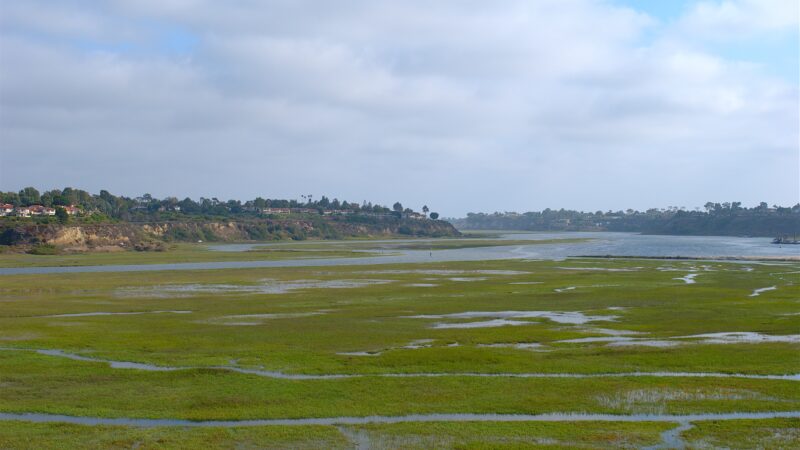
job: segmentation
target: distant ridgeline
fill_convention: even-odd
[[[79,248],[83,247],[118,246],[141,249],[158,248],[161,242],[182,241],[277,240],[281,239],[334,238],[401,235],[434,237],[460,235],[449,222],[438,220],[438,214],[424,206],[421,213],[404,207],[398,202],[391,208],[366,202],[352,203],[322,196],[319,200],[303,195],[304,201],[257,198],[244,202],[237,200],[220,201],[216,198],[201,198],[198,202],[188,198],[182,200],[172,197],[157,199],[148,194],[134,198],[113,195],[104,190],[97,195],[73,188],[41,192],[30,186],[18,192],[0,192],[0,245],[28,245],[49,244]]]
[[[680,208],[652,209],[643,212],[631,210],[612,212],[586,212],[548,209],[538,212],[515,213],[511,212],[487,214],[483,213],[469,213],[466,218],[449,220],[458,228],[464,230],[490,229],[495,230],[568,231],[604,231],[637,232],[649,234],[753,236],[775,237],[800,235],[800,203],[790,207],[769,206],[764,202],[753,208],[742,207],[740,202],[726,203],[714,203],[708,202],[704,211],[688,211]]]

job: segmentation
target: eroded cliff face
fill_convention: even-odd
[[[65,246],[82,245],[87,242],[87,236],[81,227],[65,227],[58,230],[50,237],[48,239],[47,243],[59,246]]]
[[[450,223],[442,221],[389,219],[364,223],[343,218],[326,218],[313,220],[300,219],[198,222],[131,223],[63,225],[54,224],[40,225],[18,223],[11,226],[0,227],[0,244],[23,248],[41,244],[53,245],[68,251],[115,250],[133,249],[140,250],[159,250],[168,242],[188,242],[207,241],[216,242],[281,240],[286,239],[329,239],[353,237],[370,237],[409,236],[434,237],[456,236],[460,234]]]
[[[39,244],[47,244],[56,246],[63,249],[80,251],[84,250],[117,248],[121,249],[132,248],[135,243],[147,241],[148,234],[142,231],[139,226],[130,224],[80,225],[69,226],[49,224],[45,225],[18,225],[11,227],[7,227],[0,232],[0,244],[22,247],[27,247]]]

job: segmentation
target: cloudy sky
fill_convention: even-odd
[[[0,0],[0,189],[73,187],[131,195],[237,198],[299,198],[302,193],[390,204],[397,200],[416,209],[425,204],[449,217],[472,211],[521,211],[560,207],[591,210],[703,205],[706,201],[792,204],[800,201],[798,6],[796,0],[529,0],[353,1],[72,0]]]

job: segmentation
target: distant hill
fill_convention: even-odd
[[[511,212],[487,214],[483,213],[469,213],[466,218],[449,220],[458,228],[464,230],[518,230],[541,231],[604,231],[637,232],[648,234],[694,235],[758,236],[771,237],[800,235],[800,204],[790,207],[768,207],[765,202],[754,208],[743,208],[739,202],[727,203],[707,203],[704,211],[689,211],[673,208],[665,210],[652,209],[643,212],[631,210],[612,212],[588,212],[548,209],[536,212],[516,213]]]
[[[264,241],[275,240],[334,239],[354,237],[373,237],[408,236],[433,237],[458,236],[459,232],[449,222],[436,220],[439,215],[424,206],[421,214],[396,202],[391,208],[367,202],[355,203],[322,197],[315,201],[311,195],[303,195],[303,201],[259,198],[243,202],[236,200],[221,201],[216,198],[201,198],[198,202],[188,198],[180,200],[174,197],[158,199],[147,194],[134,198],[113,195],[104,190],[95,195],[83,190],[68,188],[40,192],[31,186],[16,192],[0,192],[0,245],[13,246],[19,249],[45,244],[78,250],[87,250],[111,246],[145,250],[160,250],[166,242]]]

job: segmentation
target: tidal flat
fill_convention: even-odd
[[[498,446],[556,448],[635,448],[659,445],[683,421],[630,422],[641,414],[674,416],[739,413],[800,412],[800,263],[777,264],[670,261],[668,271],[660,260],[571,258],[565,261],[504,260],[343,266],[248,268],[220,270],[3,275],[0,280],[0,413],[36,413],[80,417],[214,421],[462,414],[529,415],[528,422],[430,422],[188,428],[34,423],[23,420],[0,421],[0,448],[57,448],[59,435],[73,446],[163,448],[190,448],[209,441],[220,447],[345,448],[367,445],[373,448],[494,448]],[[758,447],[758,439],[735,436],[762,436],[776,448],[800,447],[797,418],[783,417],[771,419],[697,420],[673,434],[692,447]],[[619,415],[620,422],[569,422],[575,414]],[[608,345],[615,338],[631,342],[672,342],[677,345]],[[534,415],[565,415],[561,422],[538,422]],[[693,284],[675,276],[697,273]],[[513,322],[482,326],[489,320]]]
[[[529,239],[479,239],[472,237],[459,238],[371,240],[367,239],[339,240],[318,240],[238,244],[212,243],[170,243],[166,251],[137,252],[119,248],[114,251],[90,252],[67,252],[55,255],[38,255],[0,251],[0,268],[43,267],[77,267],[103,265],[173,264],[207,262],[276,261],[303,259],[354,258],[381,255],[389,255],[405,250],[453,250],[517,245],[521,246],[578,243],[589,242],[591,238]]]

